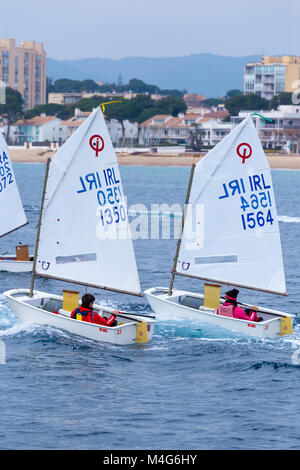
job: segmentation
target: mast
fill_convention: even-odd
[[[176,272],[176,268],[181,244],[184,225],[186,213],[187,205],[189,201],[192,183],[196,164],[193,162],[191,167],[190,174],[187,191],[185,200],[185,204],[182,218],[181,225],[180,234],[177,243],[176,250],[171,273],[171,278],[169,287],[169,291],[168,295],[172,295],[172,291]]]
[[[37,227],[37,235],[35,247],[34,258],[33,265],[31,282],[30,289],[30,297],[34,296],[33,295],[34,282],[36,271],[37,256],[40,237],[41,224],[44,206],[45,196],[47,186],[47,182],[49,173],[49,169],[51,160],[49,157],[47,160],[45,176],[43,190],[42,197],[41,206],[38,224]]]

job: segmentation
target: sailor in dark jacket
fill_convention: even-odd
[[[117,311],[114,313],[107,319],[94,312],[93,311],[93,307],[95,298],[92,294],[88,294],[83,295],[82,298],[81,306],[78,307],[71,312],[71,318],[75,319],[79,319],[86,322],[95,323],[100,325],[109,326],[116,326],[117,324],[116,318],[118,313]]]

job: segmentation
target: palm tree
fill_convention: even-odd
[[[191,124],[192,128],[193,129],[189,131],[189,141],[192,148],[194,152],[200,152],[202,147],[203,141],[203,134],[204,136],[205,132],[203,129],[201,124],[197,123],[193,123]]]

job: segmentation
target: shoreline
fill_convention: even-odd
[[[120,166],[146,166],[181,167],[190,167],[194,158],[192,154],[152,154],[136,153],[132,154],[128,153],[117,153],[118,162]],[[46,163],[48,158],[52,158],[55,154],[55,152],[38,149],[9,149],[11,161],[15,163]],[[271,169],[289,169],[291,170],[300,169],[300,155],[296,154],[291,156],[287,155],[266,154]]]

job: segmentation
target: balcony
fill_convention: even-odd
[[[295,130],[300,132],[300,125],[292,125],[284,124],[283,129],[284,131],[289,130]]]

